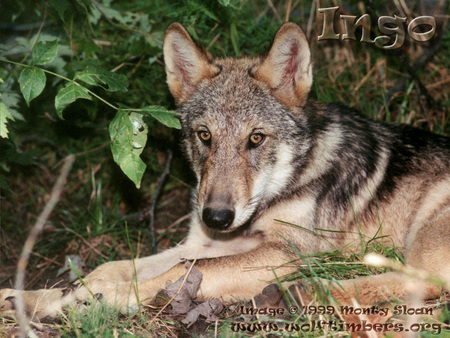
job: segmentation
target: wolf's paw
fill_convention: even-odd
[[[64,307],[71,306],[81,309],[92,301],[102,301],[124,313],[135,311],[138,307],[138,298],[135,289],[135,284],[131,282],[120,282],[95,278],[95,275],[84,278],[85,286],[79,281],[66,288],[62,288],[44,289],[32,291],[23,291],[22,296],[25,313],[29,318],[48,321],[52,321],[57,318],[62,311]],[[0,316],[16,318],[17,302],[19,291],[11,289],[2,289],[0,292]]]
[[[64,305],[69,303],[73,303],[77,306],[88,304],[92,301],[99,301],[104,302],[110,306],[119,310],[123,313],[129,313],[138,309],[138,300],[137,293],[135,290],[135,284],[132,282],[127,282],[107,281],[102,279],[92,278],[89,275],[84,281],[87,286],[82,286],[81,282],[77,282],[70,288],[66,289],[67,291],[63,301]]]
[[[27,291],[23,291],[22,294],[23,304],[26,315],[35,319],[53,319],[57,317],[62,308],[63,289],[43,289],[43,290]],[[0,316],[4,316],[14,318],[16,317],[16,307],[19,291],[11,289],[2,289],[0,292]]]
[[[15,290],[9,289],[4,289],[0,290],[0,309],[1,313],[8,311],[14,310],[14,308]]]
[[[23,291],[22,294],[23,303],[26,316],[34,320],[38,320],[46,322],[51,322],[58,318],[63,309],[68,306],[72,306],[81,311],[89,304],[94,300],[105,301],[108,305],[117,307],[123,312],[132,310],[137,303],[133,297],[127,297],[118,293],[116,288],[110,287],[97,287],[92,289],[97,291],[92,294],[86,287],[78,285],[73,285],[63,289],[45,289],[30,291]],[[0,290],[0,316],[17,319],[17,303],[19,291],[11,289]],[[94,287],[99,285],[93,285]]]

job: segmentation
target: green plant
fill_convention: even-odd
[[[179,122],[175,117],[176,113],[168,110],[161,106],[152,106],[135,109],[115,106],[98,95],[86,86],[99,87],[110,92],[127,91],[128,82],[125,76],[116,74],[97,67],[92,67],[76,73],[72,80],[66,77],[40,67],[52,62],[57,55],[58,44],[56,40],[47,42],[37,42],[32,51],[32,62],[30,66],[0,58],[0,62],[5,62],[24,67],[19,76],[20,89],[27,104],[40,95],[46,86],[46,73],[60,78],[67,82],[65,86],[59,90],[55,98],[55,107],[58,117],[63,119],[63,110],[70,104],[79,99],[91,100],[95,97],[110,107],[117,111],[116,116],[110,123],[111,150],[115,161],[123,171],[135,184],[138,189],[146,166],[140,157],[147,140],[148,127],[144,121],[143,115],[150,116],[169,127],[180,128]],[[0,129],[6,138],[7,134],[6,124],[8,119],[13,119],[12,115],[4,104],[0,102],[0,117]]]

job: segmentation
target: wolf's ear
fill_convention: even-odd
[[[312,67],[310,59],[310,52],[307,40],[301,29],[295,23],[285,23],[279,30],[276,35],[270,50],[266,58],[252,72],[254,78],[265,83],[271,88],[273,95],[284,104],[291,108],[304,106],[312,84]]]
[[[211,64],[212,58],[207,52],[196,46],[190,35],[182,25],[178,23],[172,23],[167,29],[165,34],[163,51],[168,84],[171,92],[175,99],[177,105],[182,104],[194,91],[196,86],[201,80],[211,78],[218,74],[221,69]]]

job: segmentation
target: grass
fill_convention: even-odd
[[[161,40],[164,28],[169,22],[180,21],[214,56],[263,54],[270,45],[272,37],[283,20],[287,7],[291,4],[291,19],[310,33],[310,40],[314,48],[314,84],[312,97],[325,102],[340,101],[355,107],[374,119],[405,123],[442,134],[449,134],[449,92],[445,89],[449,79],[450,57],[445,51],[450,48],[450,31],[443,30],[440,51],[413,79],[407,73],[407,64],[419,57],[427,49],[426,45],[412,42],[405,50],[386,52],[366,43],[337,41],[319,42],[315,39],[321,28],[311,2],[282,1],[272,5],[267,1],[242,2],[229,1],[192,1],[176,4],[158,0],[151,2],[143,1],[113,2],[111,8],[120,13],[135,13],[141,21],[131,30],[126,26],[100,18],[97,24],[90,22],[86,11],[77,9],[74,18],[62,24],[56,12],[48,11],[44,33],[54,33],[56,29],[74,52],[61,57],[61,71],[70,73],[92,64],[99,64],[106,69],[119,69],[130,80],[130,91],[108,98],[108,102],[121,102],[130,106],[160,104],[172,108],[173,104],[166,86],[161,54]],[[50,286],[66,277],[55,277],[67,254],[78,254],[85,263],[86,272],[107,261],[142,257],[151,253],[151,240],[144,210],[150,205],[154,188],[164,165],[167,148],[175,148],[178,136],[174,131],[150,123],[150,137],[144,157],[148,167],[140,192],[130,184],[111,159],[107,127],[114,113],[99,102],[77,102],[66,111],[64,121],[59,121],[52,114],[55,86],[28,107],[18,102],[18,109],[27,120],[11,124],[12,140],[0,140],[0,150],[5,158],[0,159],[0,173],[6,177],[9,188],[1,189],[0,236],[0,287],[10,287],[23,241],[36,217],[45,205],[60,168],[61,154],[77,153],[77,161],[66,183],[64,193],[33,252],[28,268],[26,289]],[[295,325],[311,324],[320,320],[339,320],[339,315],[299,313],[285,318],[234,316],[235,311],[241,304],[226,307],[217,323],[208,324],[203,320],[189,329],[179,323],[182,317],[165,312],[152,322],[160,307],[144,307],[136,314],[124,315],[97,302],[83,311],[68,310],[58,324],[37,324],[33,328],[36,332],[57,334],[67,337],[167,336],[196,335],[206,331],[208,335],[243,336],[264,335],[268,327],[260,326],[266,322],[284,329],[287,322],[291,326],[293,335],[306,336],[339,334],[326,327],[317,332],[299,333]],[[179,151],[156,210],[157,241],[159,252],[181,241],[187,229],[186,215],[190,212],[188,187],[193,180]],[[309,256],[298,254],[303,263],[295,274],[287,277],[291,280],[299,278],[314,283],[318,277],[337,280],[380,273],[383,269],[366,267],[361,252],[338,249]],[[397,261],[402,259],[398,249],[383,245],[379,241],[363,238],[364,252],[376,252]],[[435,302],[436,314],[429,320],[449,330],[448,294]],[[25,5],[14,24],[19,25],[33,21],[42,22],[45,11],[45,2],[39,3],[32,13],[28,13]],[[2,317],[0,321],[0,337],[14,331],[15,323]],[[389,90],[404,76],[408,77],[406,89],[389,98]],[[394,3],[373,5],[381,15],[398,12]],[[320,298],[314,300],[313,306],[323,306],[334,301],[319,292]],[[355,16],[366,12],[346,2],[346,9]],[[0,68],[1,79],[9,79],[4,75],[18,71]],[[239,330],[237,323],[260,324]],[[36,31],[28,31],[22,39],[29,39]],[[419,93],[421,85],[427,90]],[[430,336],[425,330],[421,335]]]

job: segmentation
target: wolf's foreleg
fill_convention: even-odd
[[[225,256],[198,260],[195,264],[196,267],[203,275],[198,296],[198,300],[206,300],[210,298],[218,298],[224,301],[240,299],[250,299],[276,278],[295,271],[296,267],[292,264],[287,264],[292,258],[285,245],[274,243],[265,243],[250,251],[229,256]],[[175,281],[187,272],[184,264],[177,264],[165,273],[155,278],[138,283],[139,295],[141,299],[150,299],[155,296],[156,292],[164,287],[168,281]]]

